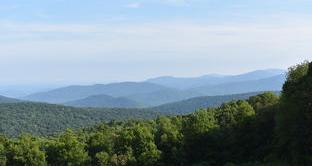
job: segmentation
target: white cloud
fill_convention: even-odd
[[[260,55],[266,52],[271,55],[290,54],[289,50],[297,50],[298,54],[304,54],[312,51],[309,46],[312,39],[312,23],[280,24],[275,25],[257,24],[225,24],[221,25],[209,24],[199,24],[183,22],[177,23],[164,22],[162,23],[144,23],[136,25],[108,25],[96,24],[92,25],[58,24],[6,24],[6,26],[1,26],[0,33],[2,40],[0,38],[2,54],[7,51],[21,56],[38,55],[42,56],[37,50],[41,52],[48,52],[52,49],[60,54],[67,54],[61,52],[70,52],[70,54],[58,57],[71,56],[78,56],[85,59],[87,54],[97,57],[111,54],[115,56],[136,53],[132,56],[138,59],[150,52],[162,54],[170,53],[174,57],[186,57],[195,53],[198,58],[209,55],[220,55],[227,59],[228,54],[236,53],[243,57],[251,53]],[[159,56],[151,57],[148,58],[159,58]],[[20,49],[15,50],[17,45]],[[46,53],[46,57],[50,54]]]
[[[156,22],[118,25],[110,24],[57,24],[0,22],[0,55],[1,59],[0,66],[0,74],[5,74],[5,69],[14,66],[25,69],[25,72],[34,73],[34,77],[40,78],[41,74],[52,80],[58,77],[72,79],[81,78],[73,73],[79,71],[84,74],[93,73],[94,78],[85,77],[80,79],[96,79],[100,73],[103,78],[120,79],[125,80],[135,76],[136,79],[166,74],[186,76],[205,74],[212,72],[230,73],[246,71],[261,68],[279,67],[284,68],[305,59],[312,59],[312,49],[311,45],[312,37],[312,21],[303,18],[299,21],[277,22],[229,23],[225,24],[207,23],[195,23],[190,21],[172,22]],[[8,73],[8,79],[10,74],[17,78],[20,71],[14,74]],[[226,67],[221,65],[226,63]],[[130,77],[125,79],[125,75]]]

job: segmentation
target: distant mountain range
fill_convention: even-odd
[[[283,84],[284,84],[286,76],[282,74],[276,76],[254,80],[241,81],[237,82],[222,83],[217,85],[208,85],[195,88],[189,90],[193,92],[202,93],[202,94],[212,96],[219,95],[238,94],[251,92],[266,91],[277,91],[281,90]]]
[[[285,70],[275,69],[270,69],[266,70],[258,70],[238,75],[223,75],[213,74],[201,76],[200,77],[186,78],[172,77],[170,76],[160,77],[149,79],[146,81],[148,82],[173,88],[178,89],[184,89],[196,88],[204,86],[212,86],[222,84],[238,82],[256,80],[263,79],[276,76],[279,75],[283,75],[287,72]]]
[[[252,96],[255,96],[265,92],[253,92],[251,93],[237,94],[233,95],[213,96],[207,96],[191,98],[189,99],[171,103],[166,104],[151,108],[152,110],[157,112],[160,113],[177,115],[181,115],[190,113],[200,109],[204,109],[212,107],[217,107],[224,103],[229,102],[235,100],[245,100]],[[273,92],[278,95],[281,93],[277,91]]]
[[[120,97],[127,96],[135,94],[139,94],[150,93],[168,88],[156,84],[143,82],[139,83],[133,82],[123,82],[121,83],[116,83],[108,84],[104,85],[100,84],[88,86],[70,86],[49,91],[45,92],[37,93],[27,96],[24,99],[32,101],[37,101],[51,103],[65,103],[86,98],[91,96],[98,95],[106,95],[114,97]]]
[[[56,104],[61,104],[79,107],[104,107],[113,108],[117,107],[126,108],[132,108],[153,107],[165,104],[202,96],[211,96],[237,94],[261,91],[280,91],[285,80],[285,70],[270,69],[268,70],[260,70],[238,75],[207,75],[199,77],[191,78],[162,77],[154,78],[141,82],[125,82],[106,84],[101,84],[86,86],[72,86],[60,88],[49,91],[34,94],[27,96],[21,99],[31,101],[44,102]]]

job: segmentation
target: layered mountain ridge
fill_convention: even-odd
[[[79,107],[83,107],[132,108],[153,107],[165,104],[202,96],[214,96],[238,94],[253,92],[268,91],[280,91],[286,78],[284,70],[274,69],[269,69],[267,70],[259,70],[238,75],[220,75],[214,74],[197,77],[188,78],[168,77],[161,77],[153,78],[140,82],[124,82],[105,84],[100,84],[85,86],[70,86],[56,89],[49,91],[32,94],[21,99],[30,101],[51,103],[54,104],[61,104]]]

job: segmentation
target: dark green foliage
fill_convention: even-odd
[[[312,151],[311,147],[312,143],[312,107],[311,103],[312,99],[312,63],[306,62],[301,64],[294,67],[290,68],[287,80],[283,88],[283,92],[281,100],[281,110],[279,111],[277,125],[277,143],[276,150],[279,157],[293,164],[298,166],[305,165],[312,165],[312,156],[311,158]]]
[[[79,139],[76,134],[69,130],[66,131],[66,132],[54,140],[49,141],[46,146],[47,159],[49,163],[50,164],[54,166],[84,166],[88,163],[89,159],[87,151],[85,150],[86,144],[84,143],[80,140]]]
[[[155,136],[156,140],[155,141],[158,148],[162,153],[161,152],[160,164],[158,165],[171,166],[177,165],[180,163],[181,157],[182,144],[181,143],[183,139],[182,128],[182,118],[180,117],[175,117],[171,118],[165,117],[161,117],[156,120],[156,128],[157,130]]]
[[[75,129],[89,126],[104,122],[108,122],[114,120],[146,119],[151,119],[155,118],[160,114],[153,112],[144,110],[132,109],[102,109],[65,107],[65,106],[56,105],[40,103],[15,103],[11,104],[0,104],[0,132],[10,136],[16,136],[23,132],[29,133],[37,135],[49,135],[57,133],[62,131],[67,128],[71,128]]]
[[[216,118],[218,122],[219,125],[223,128],[229,128],[235,125],[237,125],[241,124],[249,117],[253,116],[255,113],[254,109],[250,106],[248,102],[244,101],[239,101],[235,102],[232,102],[224,104],[219,108],[216,111]]]
[[[39,140],[38,139],[28,135],[21,135],[17,141],[12,141],[7,148],[7,157],[8,155],[7,165],[14,166],[43,166],[47,165],[47,163],[45,157],[46,157],[44,151],[41,150],[41,144]]]
[[[130,160],[132,157],[136,160],[131,160],[127,162],[131,165],[142,166],[146,166],[153,165],[157,162],[160,157],[161,152],[157,149],[157,147],[154,142],[154,133],[152,124],[146,123],[139,123],[137,124],[133,124],[133,126],[127,127],[125,129],[118,133],[119,135],[116,142],[115,149],[118,151],[114,152],[117,154],[128,155]]]
[[[183,142],[183,149],[184,153],[183,156],[183,160],[190,165],[194,163],[200,163],[203,161],[210,164],[215,164],[215,161],[206,161],[204,159],[212,158],[214,160],[214,152],[210,149],[215,149],[215,130],[218,129],[219,125],[215,117],[214,110],[202,110],[190,115],[184,120],[183,127],[183,133],[184,137]]]
[[[101,166],[106,166],[110,165],[110,157],[108,153],[104,152],[100,152],[96,154],[96,158],[95,160],[97,161],[96,165]]]
[[[7,151],[8,141],[6,137],[1,135],[0,138],[0,166],[5,166],[7,161]]]
[[[271,92],[268,92],[255,96],[250,97],[248,101],[251,106],[256,110],[261,110],[274,105],[278,104],[279,100],[279,97],[275,94]]]

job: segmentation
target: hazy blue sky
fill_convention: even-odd
[[[119,80],[142,80],[149,77],[165,75],[184,76],[196,76],[211,73],[235,74],[257,69],[272,68],[285,68],[306,59],[312,60],[312,0],[307,0],[1,0],[0,7],[0,68],[1,84],[30,84],[35,83],[64,84],[98,83]]]

